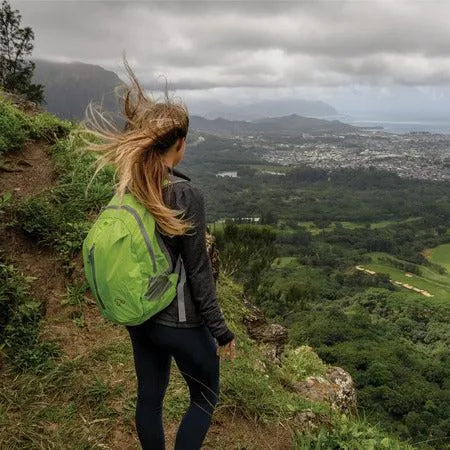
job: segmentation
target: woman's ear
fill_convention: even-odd
[[[176,151],[178,152],[182,150],[180,149],[182,149],[186,139],[185,137],[183,138],[179,138],[176,146]]]

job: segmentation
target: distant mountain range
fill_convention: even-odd
[[[315,102],[293,99],[288,101],[280,100],[258,101],[250,104],[230,106],[214,100],[198,102],[188,106],[191,111],[199,110],[208,111],[206,118],[191,114],[191,127],[202,132],[226,135],[278,134],[292,134],[306,132],[345,132],[354,131],[354,127],[335,120],[331,121],[303,116],[332,116],[338,114],[333,107],[322,102]],[[44,109],[60,117],[77,120],[84,118],[86,107],[91,100],[102,103],[105,109],[118,113],[119,107],[114,88],[123,82],[114,72],[106,70],[99,66],[77,62],[71,63],[60,63],[41,60],[37,60],[33,81],[45,85],[45,104]]]
[[[188,104],[190,111],[194,114],[210,119],[222,118],[230,120],[242,120],[251,121],[263,117],[273,117],[286,116],[292,114],[296,114],[309,117],[320,118],[334,117],[339,114],[332,106],[320,101],[309,101],[301,99],[288,99],[278,100],[274,99],[270,100],[256,101],[244,104],[228,105],[215,100],[192,101]]]
[[[304,117],[296,114],[292,114],[287,116],[260,119],[252,122],[246,121],[231,121],[226,119],[220,118],[212,120],[197,116],[190,116],[190,127],[198,131],[206,133],[224,135],[282,135],[291,136],[303,133],[310,133],[314,134],[324,132],[343,133],[356,131],[358,128],[335,120],[333,121]]]

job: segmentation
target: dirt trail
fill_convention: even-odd
[[[8,225],[12,218],[4,215],[0,224],[0,253],[15,265],[24,275],[37,278],[31,284],[31,291],[36,298],[44,302],[51,298],[58,297],[65,291],[65,277],[60,273],[59,266],[56,256],[49,250],[39,248],[38,243],[26,238],[17,228]],[[47,145],[43,143],[27,142],[22,151],[12,152],[2,159],[3,166],[8,167],[8,172],[0,168],[0,196],[8,191],[12,193],[12,202],[16,202],[24,198],[35,196],[53,185],[55,177],[54,165],[46,152]]]
[[[54,250],[43,248],[39,243],[28,238],[16,227],[9,225],[13,218],[3,216],[0,225],[0,253],[20,270],[23,275],[36,278],[30,283],[30,294],[45,305],[45,315],[41,329],[41,337],[51,341],[56,340],[69,358],[89,352],[96,345],[102,345],[106,340],[111,341],[125,336],[122,330],[110,329],[98,330],[96,326],[100,318],[94,302],[82,306],[86,327],[84,331],[71,320],[77,308],[61,304],[67,296],[67,285],[71,280],[82,279],[83,267],[79,256],[75,262],[76,269],[69,279],[61,268],[61,264]],[[26,198],[33,197],[52,187],[57,179],[55,168],[48,151],[48,145],[42,142],[27,141],[23,150],[9,153],[2,159],[1,164],[6,170],[0,168],[0,195],[10,191],[13,196],[11,201],[16,202]]]
[[[46,152],[47,144],[40,142],[27,141],[22,151],[16,151],[9,153],[1,158],[0,163],[0,195],[9,191],[13,193],[14,199],[20,199],[34,196],[53,185],[56,176],[53,164],[49,156]]]

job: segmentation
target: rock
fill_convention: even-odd
[[[341,412],[353,415],[357,415],[357,408],[356,389],[353,381],[350,375],[343,369],[339,367],[331,367],[327,369],[326,373],[323,377],[319,376],[308,377],[306,380],[295,383],[295,389],[300,395],[313,401],[328,403],[335,407]]]
[[[17,108],[28,114],[33,116],[42,111],[38,104],[30,101],[26,99],[24,95],[15,94],[10,92],[2,92],[2,96],[7,100],[14,104]]]
[[[322,414],[318,414],[314,412],[310,409],[306,409],[296,414],[292,422],[295,423],[295,430],[303,432],[309,432],[317,430],[320,427],[327,426],[330,428],[331,424],[329,418]]]
[[[341,411],[349,413],[353,415],[357,415],[357,402],[356,389],[352,378],[349,373],[340,367],[330,367],[326,373],[326,379],[332,383],[333,385],[339,387],[335,391],[335,396],[334,400],[336,405]]]
[[[254,363],[254,369],[259,371],[262,372],[266,372],[267,368],[265,363],[259,359],[256,359]]]
[[[268,323],[262,311],[251,303],[244,299],[244,303],[248,310],[248,312],[243,321],[249,335],[257,341],[268,345],[263,346],[263,352],[269,361],[278,364],[281,362],[280,358],[285,344],[287,340],[288,330],[283,326],[278,324]]]
[[[210,258],[213,271],[213,276],[215,281],[217,281],[219,276],[220,268],[220,261],[219,252],[216,245],[215,241],[215,237],[211,233],[207,227],[206,234],[206,244],[208,253]]]
[[[298,394],[313,401],[329,403],[341,412],[356,415],[357,411],[356,390],[351,376],[343,369],[339,367],[329,367],[324,376],[312,376],[303,381],[296,382],[294,388]],[[250,337],[260,343],[259,347],[266,360],[273,364],[280,364],[282,355],[288,336],[288,330],[280,324],[268,323],[263,312],[244,297],[243,302],[248,311],[242,320]],[[304,410],[296,416],[296,421],[300,430],[312,430],[323,424],[327,424],[326,418],[309,410]],[[215,281],[218,277],[220,266],[219,253],[215,243],[215,238],[207,228],[206,237],[207,250],[211,260]],[[267,368],[263,361],[256,360],[254,370],[265,372]],[[295,351],[304,351],[306,347],[302,347]]]

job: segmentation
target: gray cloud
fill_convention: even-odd
[[[348,1],[268,2],[248,1],[121,2],[115,1],[95,2],[86,0],[81,2],[57,1],[12,2],[23,14],[23,21],[34,29],[36,35],[34,56],[57,60],[76,60],[99,64],[121,75],[121,51],[125,50],[140,79],[149,87],[155,86],[155,74],[165,74],[173,86],[179,89],[199,89],[221,87],[343,86],[356,84],[379,85],[450,85],[450,28],[447,23],[450,12],[450,4],[436,1],[410,2],[405,0],[371,1]]]

